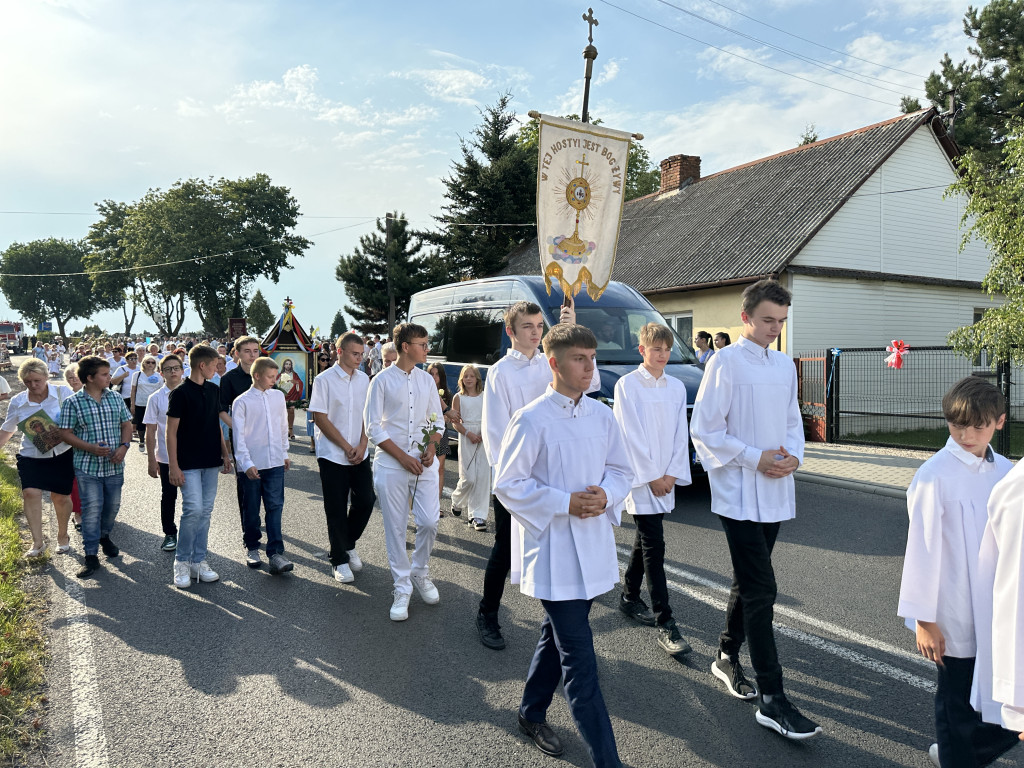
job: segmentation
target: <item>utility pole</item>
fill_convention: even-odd
[[[588,23],[588,45],[582,53],[586,63],[585,68],[585,87],[581,119],[583,123],[589,123],[589,100],[590,86],[593,68],[593,63],[599,54],[593,43],[593,27],[599,25],[598,21],[593,15],[593,9],[588,7],[588,13],[582,16],[583,20]]]
[[[386,243],[385,247],[386,263],[387,292],[388,296],[388,324],[386,335],[390,337],[396,324],[396,317],[395,300],[392,281],[392,230],[393,214],[390,212],[386,212],[386,225],[385,229]]]

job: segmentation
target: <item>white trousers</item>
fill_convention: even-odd
[[[387,552],[396,593],[412,594],[412,584],[410,576],[427,576],[429,558],[435,542],[440,514],[439,491],[439,473],[435,462],[417,477],[401,468],[383,466],[375,462],[374,471],[374,487],[382,509]],[[416,527],[415,542],[411,562],[406,550],[406,531],[410,510],[410,498]]]

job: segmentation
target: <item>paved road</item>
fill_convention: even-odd
[[[451,515],[442,520],[431,568],[442,602],[430,607],[414,596],[408,622],[389,621],[391,589],[380,520],[374,516],[360,548],[366,566],[353,585],[338,585],[329,573],[318,475],[304,439],[293,446],[285,509],[285,544],[297,570],[281,578],[243,566],[233,479],[222,476],[210,539],[211,563],[223,580],[179,592],[171,586],[171,555],[159,551],[158,482],[147,477],[143,457],[133,446],[115,539],[124,554],[82,587],[71,577],[78,557],[57,559],[46,575],[52,582],[51,745],[45,759],[50,766],[445,766],[557,766],[517,735],[515,713],[542,614],[539,604],[509,587],[502,615],[508,650],[488,651],[476,639],[474,617],[491,534],[476,533]],[[801,745],[786,741],[755,724],[752,705],[728,697],[708,672],[722,620],[728,558],[723,534],[710,509],[706,484],[678,493],[676,510],[666,527],[675,614],[695,650],[683,664],[670,659],[656,646],[653,630],[632,625],[615,610],[616,591],[597,599],[592,615],[603,683],[622,757],[630,766],[927,766],[924,751],[932,739],[932,671],[913,658],[911,637],[894,616],[907,523],[898,500],[798,482],[798,520],[783,527],[775,558],[780,586],[779,645],[791,698],[825,727],[826,736]],[[557,697],[548,718],[566,743],[565,765],[586,766],[586,757],[563,700]],[[623,547],[632,540],[633,527],[627,523],[617,535]],[[1024,751],[1020,751],[1000,765],[1024,765]]]

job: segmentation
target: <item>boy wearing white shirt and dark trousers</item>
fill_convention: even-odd
[[[983,590],[978,558],[989,517],[987,506],[994,487],[1010,470],[1013,463],[990,449],[993,432],[1005,426],[1005,400],[996,387],[979,377],[968,377],[955,384],[941,401],[950,436],[944,448],[921,466],[907,492],[910,522],[898,611],[916,636],[919,652],[937,665],[938,681],[935,704],[937,742],[929,751],[934,762],[947,768],[970,768],[987,765],[1017,743],[1017,733],[984,722],[971,705],[971,690],[980,643],[982,615],[991,615],[992,592]]]
[[[803,425],[797,398],[796,365],[786,354],[767,348],[779,337],[791,302],[791,294],[775,280],[761,280],[743,291],[741,317],[744,327],[740,340],[710,357],[695,402],[691,432],[695,448],[708,474],[712,496],[712,512],[719,516],[727,537],[734,574],[724,629],[711,673],[724,682],[731,694],[742,699],[758,698],[757,722],[791,739],[806,739],[821,733],[821,728],[800,713],[785,696],[772,625],[777,588],[771,558],[781,522],[795,517],[795,486],[792,474],[802,461],[804,449]],[[744,675],[738,657],[740,646],[747,640],[757,683],[756,691]]]
[[[492,469],[496,468],[504,432],[515,412],[543,394],[551,380],[549,361],[538,349],[544,330],[542,309],[534,303],[520,301],[511,306],[504,314],[505,331],[512,343],[506,355],[489,369],[484,386],[482,422],[481,426],[485,455]],[[499,650],[506,648],[498,620],[498,613],[506,579],[509,575],[511,562],[510,515],[496,494],[494,500],[495,526],[495,541],[485,569],[483,592],[477,617],[477,627],[481,643],[490,649]],[[560,323],[575,324],[575,313],[571,304],[561,308]],[[591,384],[587,391],[593,391],[600,388],[599,373],[595,367]]]
[[[394,622],[408,619],[408,605],[414,587],[427,604],[439,603],[439,593],[429,578],[428,562],[435,540],[440,511],[439,494],[439,475],[433,465],[437,444],[444,432],[441,403],[433,377],[417,365],[425,364],[429,347],[428,331],[420,325],[403,323],[394,328],[394,337],[399,353],[398,361],[378,374],[370,383],[363,418],[369,440],[376,445],[373,471],[374,487],[381,504],[388,557],[394,581],[394,601],[389,614]],[[406,551],[406,528],[411,507],[416,525],[415,544],[411,561]],[[427,441],[425,431],[435,431]]]
[[[368,458],[368,441],[363,422],[363,412],[369,387],[369,377],[359,369],[362,360],[363,344],[357,333],[346,333],[337,339],[337,362],[315,378],[308,408],[314,420],[314,441],[320,473],[330,548],[329,556],[334,578],[341,583],[350,583],[363,566],[355,547],[371,515],[376,498],[373,487],[373,478]]]
[[[546,713],[559,683],[564,680],[564,691],[573,718],[596,768],[617,768],[621,766],[607,710],[600,690],[589,615],[593,599],[613,589],[620,580],[613,527],[620,522],[620,508],[632,485],[633,474],[618,425],[608,408],[584,395],[594,373],[597,341],[589,328],[561,323],[550,330],[543,342],[554,381],[542,396],[516,412],[505,433],[496,470],[495,493],[514,518],[512,526],[513,554],[512,580],[524,594],[541,599],[545,614],[540,639],[531,663],[518,716],[519,726],[546,755],[562,754],[561,742],[546,723]]]
[[[261,564],[259,545],[261,539],[260,510],[261,500],[264,509],[267,538],[266,550],[270,573],[275,575],[293,570],[293,564],[285,558],[282,531],[282,517],[284,498],[284,472],[290,468],[286,402],[282,391],[274,387],[278,377],[278,364],[269,357],[260,357],[254,361],[251,368],[252,386],[233,401],[231,417],[236,471],[243,486],[243,507],[242,530],[247,566],[257,569]]]
[[[177,355],[169,355],[159,362],[165,386],[149,397],[143,419],[146,430],[148,457],[148,472],[151,477],[161,479],[161,524],[164,535],[164,539],[161,545],[163,551],[173,552],[176,548],[178,531],[175,522],[175,512],[178,490],[169,480],[169,462],[166,446],[166,417],[170,392],[181,383],[183,376],[183,363]]]
[[[691,481],[688,444],[687,397],[685,386],[678,380],[664,374],[675,339],[670,328],[649,322],[639,330],[639,351],[644,361],[637,370],[620,378],[615,386],[614,413],[622,431],[634,474],[634,485],[625,503],[626,510],[632,515],[637,529],[632,553],[624,575],[620,610],[644,625],[658,626],[658,643],[670,656],[677,657],[690,652],[692,648],[681,635],[672,614],[664,568],[665,548],[662,519],[675,508],[675,485],[688,485]],[[653,615],[639,595],[645,574],[653,608]]]

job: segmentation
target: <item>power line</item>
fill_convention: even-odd
[[[918,74],[872,61],[840,50],[835,49],[768,23],[760,20],[715,0],[706,0],[706,1],[756,23],[791,37],[816,46],[825,50],[881,68],[926,80],[926,76]]]
[[[783,70],[704,41],[617,5],[606,0],[598,1],[641,20],[704,46],[721,52],[756,65],[799,80],[861,99],[889,106],[893,106],[890,102],[863,95],[823,83]]]
[[[655,0],[660,3],[706,23],[742,37],[758,44],[763,45],[806,62],[826,71],[855,81],[862,84],[899,95],[905,95],[907,90],[916,90],[923,93],[924,89],[918,86],[907,86],[870,75],[818,60],[808,56],[795,52],[748,34],[695,13],[665,0]],[[865,78],[898,87],[902,90],[897,91],[865,81],[859,78]]]

